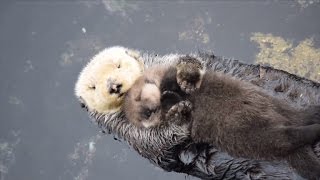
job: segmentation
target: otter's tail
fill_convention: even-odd
[[[307,147],[300,148],[296,150],[296,151],[289,155],[288,156],[288,161],[291,166],[296,169],[299,174],[303,177],[307,179],[314,180],[320,180],[320,161],[316,156],[312,150],[311,146],[305,146]]]

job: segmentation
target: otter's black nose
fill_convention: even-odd
[[[118,83],[113,82],[115,81],[108,80],[107,83],[107,87],[110,94],[119,94],[121,92],[122,84]]]

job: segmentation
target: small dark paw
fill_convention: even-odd
[[[177,105],[179,109],[180,112],[183,113],[187,113],[191,111],[192,109],[192,105],[190,101],[186,100],[184,101],[180,101]]]
[[[192,109],[192,105],[190,101],[180,101],[180,102],[171,107],[166,114],[166,119],[176,120],[180,121],[184,119],[184,118]]]
[[[177,76],[176,78],[181,90],[189,94],[200,88],[201,83],[203,74],[202,71],[204,71],[203,67],[201,65],[194,62],[180,62],[177,66]]]

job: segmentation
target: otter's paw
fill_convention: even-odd
[[[196,85],[201,83],[198,83],[189,82],[186,80],[181,79],[183,78],[177,78],[177,81],[180,87],[185,93],[190,94],[192,93],[200,87],[200,85],[198,86]]]
[[[204,68],[200,61],[195,58],[189,57],[183,57],[185,58],[181,58],[180,62],[178,63],[176,67],[177,71],[177,81],[183,91],[189,94],[200,88],[201,83],[203,74]]]
[[[192,105],[190,101],[180,101],[180,102],[171,107],[167,113],[166,114],[166,118],[167,120],[171,120],[181,122],[179,121],[184,120],[187,115],[192,109]]]
[[[176,99],[180,101],[181,100],[181,96],[177,93],[173,91],[164,91],[161,96],[162,99],[168,99],[173,100],[171,99]]]

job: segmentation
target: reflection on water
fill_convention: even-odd
[[[209,34],[205,32],[205,27],[204,27],[206,23],[204,19],[201,17],[197,17],[194,19],[185,27],[186,31],[180,32],[179,33],[179,40],[196,40],[197,42],[207,44],[210,40]],[[211,23],[211,19],[209,17],[207,21],[208,25],[209,24]]]
[[[296,0],[296,1],[301,7],[302,8],[307,8],[307,7],[317,3],[320,3],[320,0]]]
[[[96,144],[98,143],[102,136],[101,135],[97,135],[93,137],[92,137],[81,142],[76,143],[75,148],[74,146],[74,151],[68,155],[69,162],[66,169],[67,169],[62,179],[84,180],[88,179],[89,172],[89,168],[92,164],[94,156],[95,156],[96,148]]]
[[[102,2],[106,10],[110,13],[117,13],[124,17],[126,17],[128,18],[130,12],[134,11],[138,11],[139,9],[138,3],[137,1],[119,0],[102,0]]]
[[[9,170],[15,161],[16,156],[15,155],[15,151],[20,142],[20,131],[11,131],[8,138],[5,140],[1,138],[0,139],[0,180],[5,180],[6,174],[10,172]]]

